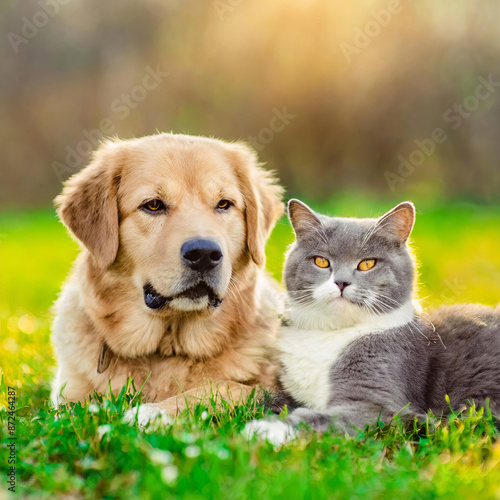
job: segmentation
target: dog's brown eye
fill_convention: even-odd
[[[220,200],[217,205],[217,209],[226,210],[231,206],[231,202],[229,200],[223,199],[224,200]]]
[[[159,211],[165,208],[165,206],[161,200],[157,199],[149,201],[142,206],[146,211],[155,212]]]

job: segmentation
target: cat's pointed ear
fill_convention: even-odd
[[[299,238],[304,234],[312,230],[317,231],[322,225],[315,212],[302,202],[296,199],[291,199],[288,203],[288,216],[297,238]]]
[[[405,243],[408,239],[413,228],[415,220],[415,207],[412,202],[408,201],[401,203],[381,217],[378,221],[377,225],[384,228],[386,232],[391,234],[397,238],[400,242]]]

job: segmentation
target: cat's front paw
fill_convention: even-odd
[[[254,436],[264,439],[276,446],[279,446],[296,438],[298,434],[297,430],[294,427],[287,423],[277,419],[264,419],[260,420],[254,420],[246,424],[243,433],[249,440]]]
[[[122,420],[132,426],[137,422],[138,427],[142,429],[146,429],[151,432],[172,423],[174,419],[166,412],[153,403],[146,404],[140,404],[126,411]]]

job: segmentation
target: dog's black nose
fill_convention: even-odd
[[[223,256],[221,247],[213,240],[193,239],[184,243],[181,248],[181,254],[185,263],[195,271],[204,272],[213,269],[221,263]]]

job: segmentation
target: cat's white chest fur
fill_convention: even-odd
[[[349,344],[365,335],[379,333],[407,324],[412,319],[414,311],[413,304],[409,303],[390,313],[378,316],[355,326],[332,330],[299,328],[295,326],[287,326],[281,328],[277,343],[280,354],[280,359],[282,366],[281,381],[286,391],[299,402],[311,408],[321,410],[326,409],[334,389],[331,384],[330,377],[331,368]]]
[[[331,384],[329,383],[330,369],[349,343],[358,338],[359,334],[351,329],[339,330],[334,332],[317,330],[300,330],[293,327],[282,327],[277,345],[281,352],[281,360],[283,367],[281,378],[284,387],[295,399],[311,408],[320,409],[325,409],[331,396]]]

